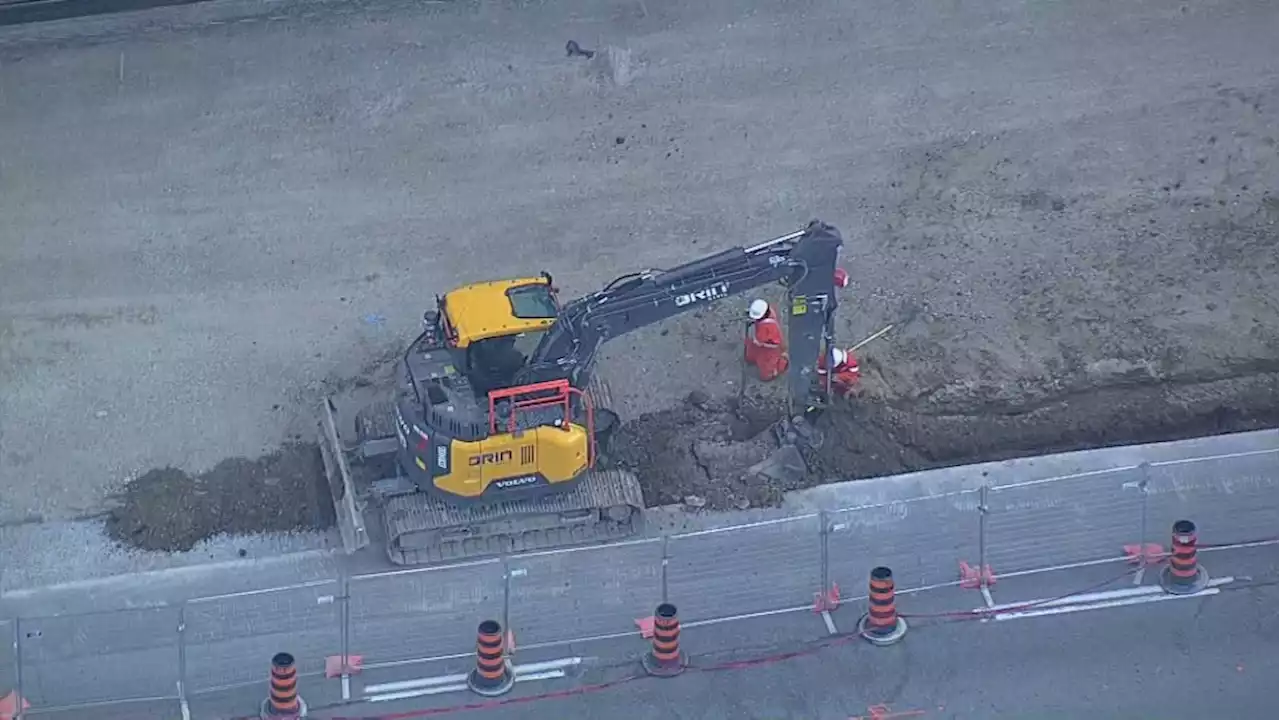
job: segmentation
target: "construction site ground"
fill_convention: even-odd
[[[0,29],[0,122],[0,529],[10,532],[3,554],[86,572],[93,545],[177,552],[259,532],[291,538],[269,548],[238,540],[218,552],[243,553],[330,542],[314,447],[314,411],[324,395],[374,394],[434,295],[464,282],[550,270],[567,296],[592,291],[621,272],[671,265],[792,231],[817,216],[842,228],[853,286],[844,293],[837,333],[850,344],[891,323],[897,328],[863,350],[863,394],[823,416],[827,439],[805,484],[1054,450],[1275,426],[1277,409],[1276,5],[1263,2],[996,2],[961,6],[925,2],[574,0],[554,3],[219,2],[133,14]],[[613,341],[602,362],[628,424],[616,440],[619,460],[637,467],[650,504],[684,501],[710,508],[774,503],[787,486],[742,480],[741,465],[762,448],[746,439],[776,414],[781,388],[752,382],[739,402],[743,297]],[[568,39],[600,52],[591,59],[564,56]],[[39,528],[77,528],[72,541]]]

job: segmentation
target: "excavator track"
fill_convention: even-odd
[[[395,564],[405,566],[462,561],[492,556],[620,540],[642,531],[645,506],[637,477],[618,469],[592,470],[569,489],[539,498],[489,504],[453,504],[422,492],[387,494],[376,500],[388,558]],[[393,406],[386,402],[373,404],[359,413],[356,421],[358,438],[361,443],[394,434]],[[597,377],[590,382],[587,392],[595,408],[608,408],[612,398],[608,384]],[[338,501],[337,487],[353,487],[346,462],[325,462]],[[324,445],[337,445],[337,438],[322,432]]]
[[[386,548],[389,559],[397,565],[414,565],[465,560],[476,558],[616,540],[631,536],[640,530],[643,517],[643,501],[638,481],[633,475],[616,470],[590,472],[571,489],[544,498],[472,507],[451,505],[419,493],[391,497],[382,508],[383,525],[387,536]]]

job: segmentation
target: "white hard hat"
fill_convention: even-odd
[[[762,299],[755,299],[749,304],[748,315],[752,320],[760,320],[767,314],[769,307],[767,302]]]
[[[847,354],[843,349],[835,348],[832,351],[833,366],[841,366],[847,359]]]

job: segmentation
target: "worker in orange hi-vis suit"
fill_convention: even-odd
[[[781,326],[772,308],[764,299],[754,299],[748,309],[748,316],[751,321],[746,333],[744,355],[745,362],[758,369],[760,379],[765,382],[771,381],[784,374],[790,365]]]
[[[847,397],[855,392],[860,379],[860,369],[856,358],[851,350],[844,350],[836,348],[829,353],[834,361],[834,369],[831,375],[831,387],[834,394]],[[826,388],[827,376],[827,354],[825,353],[819,359],[817,366],[818,381],[822,387]]]

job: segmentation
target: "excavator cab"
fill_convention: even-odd
[[[565,379],[529,383],[523,371],[561,310],[549,274],[542,276],[482,282],[463,286],[437,298],[437,311],[423,318],[431,325],[428,332],[439,337],[453,359],[453,366],[464,376],[481,413],[487,415],[483,431],[454,446],[467,460],[467,471],[433,476],[435,486],[457,497],[484,495],[492,484],[509,496],[511,490],[538,487],[542,483],[524,482],[537,476],[551,486],[575,479],[595,463],[597,415],[588,396]],[[602,410],[599,414],[604,430],[616,426],[616,414]]]
[[[482,282],[460,287],[437,299],[437,313],[446,343],[456,356],[456,364],[469,379],[478,399],[484,399],[491,391],[509,389],[558,315],[559,305],[549,274],[538,277]]]

